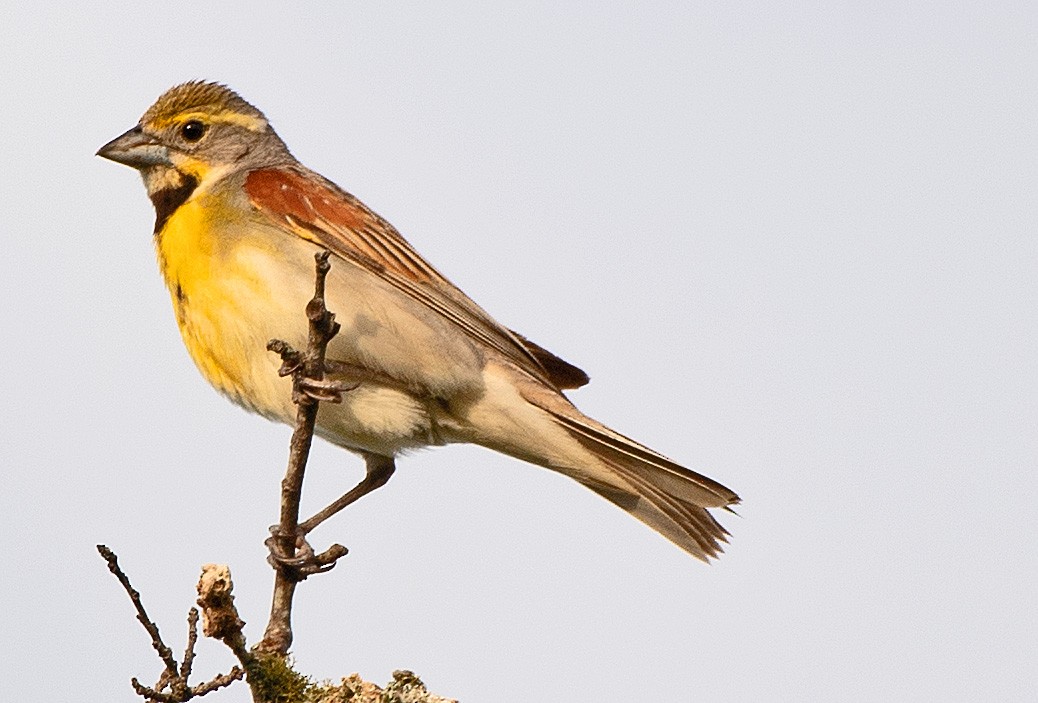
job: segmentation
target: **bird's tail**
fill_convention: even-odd
[[[706,508],[726,508],[739,502],[738,495],[714,480],[685,468],[640,444],[584,416],[577,418],[549,411],[554,419],[587,451],[610,470],[616,480],[598,481],[592,476],[573,476],[581,483],[628,512],[695,557],[706,561],[722,553],[721,542],[727,542],[728,531],[708,512]]]
[[[589,488],[651,527],[687,552],[704,561],[719,555],[728,533],[706,509],[727,507],[739,503],[739,497],[720,483],[681,466],[643,445],[614,431],[581,413],[564,396],[539,384],[519,384],[508,389],[522,397],[526,411],[516,412],[518,404],[509,403],[511,420],[523,430],[481,438],[477,442],[563,473]],[[525,433],[527,439],[517,442],[516,437]]]

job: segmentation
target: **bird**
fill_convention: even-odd
[[[476,444],[565,475],[629,513],[696,558],[708,562],[719,555],[729,534],[708,509],[729,509],[741,500],[732,490],[615,431],[579,411],[566,395],[590,381],[582,370],[498,322],[430,264],[389,223],[354,196],[296,160],[263,113],[222,83],[194,80],[167,89],[130,130],[101,147],[98,156],[138,169],[155,210],[153,237],[160,271],[168,288],[180,334],[192,360],[206,380],[231,401],[266,418],[292,425],[296,419],[290,384],[278,376],[278,360],[265,346],[274,337],[300,349],[306,346],[307,320],[301,313],[313,293],[314,253],[330,251],[325,297],[341,328],[326,349],[326,378],[350,384],[340,403],[319,403],[315,434],[365,459],[365,478],[337,503],[345,505],[385,484],[395,471],[397,457],[412,450],[455,443]]]

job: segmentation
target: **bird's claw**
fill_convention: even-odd
[[[283,377],[291,375],[301,368],[303,361],[303,355],[284,341],[279,339],[272,339],[268,341],[267,350],[279,355],[282,360],[282,364],[278,371],[279,376]]]
[[[348,551],[343,545],[335,544],[323,552],[317,554],[305,538],[305,532],[297,530],[291,555],[285,552],[282,545],[282,534],[278,525],[270,527],[271,536],[264,541],[269,551],[267,561],[272,567],[284,573],[295,581],[301,581],[314,574],[326,572],[333,568],[339,558],[346,555]]]
[[[341,403],[343,399],[343,394],[356,389],[360,384],[356,382],[348,382],[333,380],[319,380],[306,377],[302,377],[297,379],[293,388],[294,392],[316,401],[337,403]]]
[[[305,400],[309,401],[341,403],[343,394],[357,388],[361,383],[333,380],[312,378],[306,375],[304,367],[305,360],[304,355],[282,340],[272,338],[267,345],[267,349],[279,355],[283,361],[277,373],[282,377],[293,376],[293,401],[297,404]]]

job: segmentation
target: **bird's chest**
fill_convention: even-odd
[[[307,328],[305,308],[314,291],[314,245],[239,212],[222,212],[217,204],[192,198],[172,215],[157,237],[158,256],[184,343],[199,370],[213,386],[239,404],[272,419],[293,423],[290,381],[277,375],[280,359],[265,349],[270,338],[282,339],[297,349],[305,348]],[[403,448],[438,443],[426,406],[437,399],[479,392],[481,363],[477,354],[461,336],[452,336],[446,324],[391,289],[383,280],[345,261],[337,261],[327,280],[326,299],[342,328],[328,347],[328,358],[360,370],[360,385],[337,404],[324,404],[317,422],[322,435],[344,446],[391,455]]]
[[[202,374],[212,385],[238,403],[269,417],[283,419],[292,415],[287,381],[277,375],[278,358],[266,350],[266,343],[274,336],[300,346],[306,323],[303,314],[306,296],[289,285],[280,285],[286,264],[279,252],[248,229],[230,227],[211,203],[190,201],[177,210],[157,236],[156,243],[160,267],[170,293],[177,323],[187,350]]]

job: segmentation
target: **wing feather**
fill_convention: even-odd
[[[245,184],[246,193],[255,207],[280,226],[285,222],[298,235],[327,249],[340,258],[386,280],[399,291],[450,321],[477,342],[498,352],[539,381],[557,389],[578,387],[587,382],[586,374],[537,345],[503,327],[420,256],[395,228],[351,195],[315,173],[292,167],[257,169],[248,174]]]

